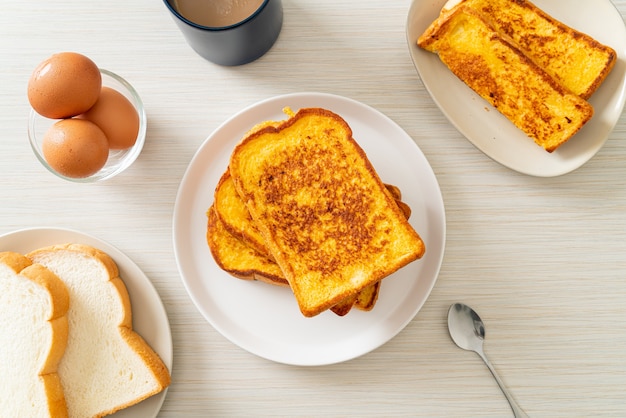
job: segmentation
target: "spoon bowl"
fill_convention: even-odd
[[[484,324],[480,317],[473,309],[466,305],[461,303],[456,303],[450,306],[448,313],[448,327],[450,335],[455,344],[463,349],[476,352],[481,358],[487,366],[503,393],[510,405],[516,418],[528,418],[528,416],[519,406],[508,391],[484,353],[483,349],[483,345],[485,337],[485,329]]]

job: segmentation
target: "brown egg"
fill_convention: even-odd
[[[109,151],[107,138],[100,128],[90,121],[71,118],[59,121],[50,127],[42,139],[42,152],[45,159],[54,170],[67,177],[78,178],[87,177],[99,171],[106,163]]]
[[[103,87],[99,97],[95,104],[86,112],[78,116],[79,119],[85,119],[94,123],[100,127],[107,137],[110,149],[124,149],[132,147],[135,144],[139,130],[139,116],[135,108],[132,104],[125,96],[114,89],[107,87]]]
[[[72,52],[61,52],[53,55],[41,63],[34,71],[29,80],[27,93],[30,104],[36,112],[45,117],[57,119],[72,117],[88,110],[96,101],[100,93],[102,82],[101,74],[95,63],[84,55]]]

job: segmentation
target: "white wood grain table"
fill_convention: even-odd
[[[156,286],[167,310],[173,334],[174,356],[173,381],[159,417],[320,416],[508,417],[511,411],[487,369],[476,355],[456,348],[446,330],[446,312],[451,303],[463,300],[477,309],[487,324],[486,352],[522,407],[533,417],[625,417],[626,411],[626,118],[622,117],[602,150],[582,168],[559,178],[537,178],[518,174],[490,160],[462,137],[440,112],[424,88],[409,57],[404,27],[410,1],[365,2],[356,0],[284,0],[284,28],[274,48],[260,60],[245,66],[225,69],[202,60],[187,45],[160,0],[89,2],[75,0],[3,2],[0,21],[0,233],[36,226],[66,227],[89,233],[114,245],[136,262]],[[215,128],[240,109],[271,96],[302,91],[328,92],[356,99],[381,111],[407,131],[427,157],[439,181],[446,207],[447,241],[445,257],[438,281],[425,306],[399,335],[375,351],[343,364],[309,368],[280,365],[254,356],[229,342],[206,322],[193,305],[178,274],[172,244],[172,213],[178,185],[196,149]],[[38,62],[52,53],[69,50],[81,52],[130,81],[143,97],[149,119],[147,143],[137,162],[125,173],[103,184],[79,185],[61,181],[43,169],[30,150],[26,133],[28,106],[26,95],[27,78]],[[621,14],[626,15],[626,0],[614,1]]]

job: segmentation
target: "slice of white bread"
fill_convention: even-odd
[[[47,269],[38,264],[34,264],[23,255],[13,252],[1,252],[0,260],[0,417],[67,417],[66,403],[57,370],[60,360],[64,353],[68,336],[68,328],[67,313],[69,305],[68,291],[61,280]]]
[[[64,388],[67,405],[70,417],[101,417],[135,404],[165,389],[170,384],[170,374],[158,355],[150,347],[132,328],[132,322],[130,298],[113,259],[105,253],[92,247],[78,244],[65,244],[42,248],[27,255],[30,259],[45,266],[56,274],[67,285],[71,300],[69,312],[69,337],[66,352],[59,366],[59,375]]]

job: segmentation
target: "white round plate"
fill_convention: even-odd
[[[325,365],[349,360],[373,350],[391,339],[409,323],[425,302],[434,285],[442,262],[445,240],[445,215],[441,193],[435,176],[428,162],[413,140],[394,122],[379,112],[363,104],[343,97],[318,93],[299,93],[271,98],[246,108],[226,121],[209,136],[194,156],[181,182],[175,205],[173,223],[174,248],[179,270],[188,293],[201,313],[214,328],[233,343],[258,356],[281,363],[296,365]],[[215,186],[227,168],[231,152],[246,132],[256,124],[268,120],[287,119],[282,110],[285,106],[296,110],[307,107],[322,107],[341,115],[352,128],[355,140],[362,146],[384,182],[400,186],[403,200],[412,207],[411,223],[426,243],[426,256],[383,280],[378,301],[372,312],[365,312],[354,309],[346,316],[340,317],[329,311],[312,318],[305,318],[300,312],[290,289],[259,282],[239,280],[222,271],[215,263],[206,242],[206,212],[212,203]]]
[[[159,355],[170,372],[172,371],[173,350],[171,333],[169,323],[165,309],[157,292],[150,281],[136,264],[128,257],[110,244],[96,238],[74,230],[58,228],[31,228],[8,233],[0,236],[0,251],[12,251],[24,254],[45,246],[69,243],[75,243],[88,245],[106,252],[116,263],[119,269],[120,275],[126,285],[131,301],[132,309],[133,327]],[[129,417],[138,418],[153,418],[158,415],[167,393],[167,389],[135,405],[109,416],[117,418]]]
[[[407,17],[406,33],[410,54],[424,85],[437,105],[449,120],[473,145],[497,162],[520,173],[541,177],[550,177],[565,174],[579,168],[596,154],[604,144],[620,117],[626,97],[626,29],[623,19],[610,0],[533,0],[534,4],[562,22],[593,37],[598,41],[614,48],[618,56],[615,66],[602,85],[589,100],[595,111],[593,118],[571,139],[551,154],[545,151],[455,76],[439,59],[437,55],[419,48],[416,43],[419,36],[437,17],[446,0],[423,1],[413,0]]]

